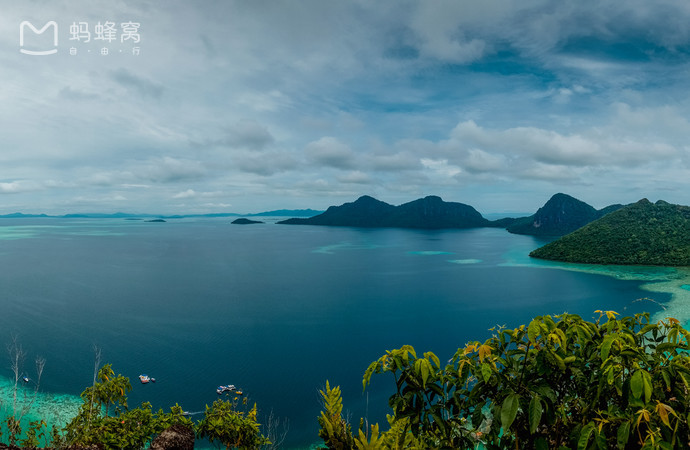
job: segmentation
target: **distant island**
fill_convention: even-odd
[[[530,253],[531,257],[567,262],[596,264],[690,266],[690,207],[670,204],[661,200],[651,204],[646,198],[627,206],[616,204],[598,210],[584,202],[564,193],[556,193],[531,216],[489,220],[468,204],[444,201],[438,196],[428,196],[395,206],[364,194],[353,202],[331,207],[322,212],[310,209],[294,210],[276,210],[253,214],[220,213],[177,215],[173,216],[123,213],[66,214],[62,216],[16,213],[0,215],[0,219],[35,218],[101,218],[163,222],[167,219],[238,217],[231,224],[259,224],[264,222],[247,217],[294,216],[276,224],[379,228],[436,229],[464,229],[488,227],[503,228],[512,233],[539,236],[552,236],[558,239]]]
[[[262,221],[258,221],[245,218],[239,218],[231,222],[231,224],[238,224],[242,225],[253,224],[261,224],[266,223]]]
[[[510,233],[546,236],[563,236],[605,215],[622,207],[622,205],[612,205],[599,210],[567,194],[557,193],[532,216],[517,218],[507,218],[491,221],[486,219],[473,207],[462,203],[446,202],[436,196],[428,196],[396,207],[366,195],[361,197],[354,202],[328,208],[324,213],[306,219],[294,218],[278,222],[284,224],[369,227],[390,227],[427,229],[491,227],[506,228]]]
[[[530,253],[531,257],[568,262],[596,264],[690,266],[690,207],[671,204],[660,200],[655,203],[643,199],[635,203],[619,209],[597,220]]]
[[[244,214],[244,216],[253,217],[294,217],[311,217],[323,213],[324,211],[309,209],[299,209],[295,210],[281,209],[252,214]]]
[[[388,227],[430,229],[459,228],[470,228],[491,226],[491,221],[487,220],[474,208],[465,204],[453,202],[446,202],[436,196],[430,196],[397,206],[392,205],[365,195],[361,197],[354,202],[328,208],[324,213],[308,218],[293,218],[278,222],[278,224],[368,227]]]
[[[593,221],[598,219],[611,212],[620,209],[623,205],[617,204],[598,210],[586,203],[566,194],[557,193],[542,207],[532,216],[517,219],[507,226],[506,230],[512,233],[540,236],[562,236],[572,232]]]
[[[322,213],[323,211],[308,209],[296,209],[294,210],[282,209],[250,214],[227,213],[188,214],[172,215],[165,215],[145,213],[140,214],[119,212],[113,213],[73,213],[61,215],[33,214],[27,214],[19,212],[0,215],[0,219],[33,218],[55,218],[80,219],[84,218],[95,219],[109,219],[142,220],[148,217],[155,217],[159,219],[207,218],[216,218],[237,217],[241,216],[248,217],[310,217]]]

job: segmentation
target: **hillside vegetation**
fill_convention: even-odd
[[[568,262],[598,264],[684,266],[690,265],[690,207],[670,204],[661,200],[653,203],[643,199],[636,203],[622,208],[599,219],[530,253],[531,257]]]
[[[342,416],[343,407],[339,389],[327,385],[322,394],[326,409],[318,420],[322,427],[320,434],[329,449],[419,449],[423,448],[488,449],[660,449],[687,448],[690,437],[689,413],[690,363],[689,333],[674,318],[651,324],[647,313],[618,320],[614,311],[597,311],[601,316],[593,323],[574,315],[541,316],[515,329],[494,329],[494,336],[483,342],[470,342],[445,363],[430,351],[421,355],[409,346],[387,352],[367,369],[363,380],[366,387],[374,374],[384,373],[395,383],[395,391],[388,402],[393,411],[388,417],[389,430],[382,431],[378,424],[366,429],[362,424],[355,434]]]
[[[323,448],[349,450],[452,448],[524,449],[659,449],[686,448],[690,438],[690,333],[671,317],[652,324],[647,313],[619,319],[614,311],[595,311],[600,315],[593,323],[573,314],[535,317],[530,323],[513,329],[493,328],[493,336],[483,342],[469,342],[445,363],[431,351],[419,355],[411,345],[388,351],[369,365],[362,378],[365,390],[376,373],[390,376],[392,394],[387,401],[392,410],[385,427],[369,425],[363,418],[355,429],[343,415],[344,407],[340,388],[327,383],[321,394],[324,407],[318,418]],[[64,428],[47,430],[45,421],[32,421],[28,430],[21,430],[21,411],[3,420],[2,435],[12,446],[81,449],[103,448],[160,448],[192,449],[194,436],[228,448],[257,449],[278,445],[271,435],[271,426],[257,423],[257,408],[235,398],[219,398],[196,424],[176,405],[167,412],[153,412],[150,403],[129,409],[126,393],[132,389],[129,380],[106,365],[98,371],[97,381],[82,393],[83,406]],[[160,438],[173,429],[187,432],[186,445],[159,446]]]
[[[547,203],[537,211],[534,215],[517,219],[506,227],[509,232],[517,234],[523,234],[541,236],[562,236],[572,232],[593,221],[605,215],[622,207],[622,205],[614,205],[598,210],[586,203],[566,194],[558,193],[551,197]]]
[[[330,207],[322,214],[309,218],[292,218],[278,223],[283,224],[370,227],[389,227],[427,229],[469,228],[490,226],[490,222],[471,206],[455,202],[446,202],[436,196],[430,196],[397,206],[391,205],[368,196],[362,196],[354,202]]]

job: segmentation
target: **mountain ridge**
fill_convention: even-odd
[[[645,198],[608,214],[575,231],[537,249],[530,253],[531,257],[567,262],[591,264],[690,266],[690,207],[671,204],[662,200],[652,203]]]
[[[516,234],[543,236],[562,236],[568,234],[597,219],[622,207],[622,205],[611,205],[599,210],[586,203],[567,194],[557,193],[552,196],[535,214],[517,219],[506,227],[507,231]]]
[[[446,202],[437,196],[429,196],[396,206],[391,205],[367,195],[363,195],[353,202],[330,207],[322,214],[305,219],[293,218],[278,222],[278,224],[371,227],[389,227],[426,229],[469,228],[490,226],[491,222],[485,218],[472,206],[456,202]]]

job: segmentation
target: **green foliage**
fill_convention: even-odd
[[[399,349],[390,351],[369,366],[363,378],[363,386],[367,386],[373,374],[389,372],[393,375],[397,392],[389,398],[389,404],[393,410],[392,428],[401,420],[405,421],[405,428],[396,432],[398,437],[425,448],[448,447],[453,448],[474,448],[476,441],[467,425],[466,420],[459,418],[457,408],[450,404],[455,388],[436,355],[430,352],[424,353],[420,359],[412,346],[405,346]],[[483,363],[486,349],[481,348],[482,359],[478,369],[478,376],[488,375],[488,367]],[[414,439],[406,439],[408,431]],[[394,448],[415,448],[410,446]],[[481,412],[482,404],[477,411]]]
[[[13,416],[8,416],[5,421],[8,431],[8,438],[10,445],[14,445],[18,442],[19,436],[22,432],[21,424],[19,420]]]
[[[168,428],[174,425],[182,425],[188,427],[193,427],[192,421],[186,416],[184,414],[182,407],[175,403],[175,406],[171,407],[169,413],[164,413],[161,408],[154,417],[156,431],[159,432]]]
[[[81,394],[83,402],[77,415],[65,427],[65,440],[69,445],[73,444],[88,445],[99,443],[110,443],[117,440],[114,435],[120,431],[117,424],[125,425],[127,421],[123,421],[121,408],[127,409],[127,401],[126,392],[131,391],[132,387],[129,379],[119,374],[115,376],[110,364],[106,364],[98,371],[97,380],[91,387],[87,387]],[[110,416],[110,405],[116,405],[114,418]],[[122,440],[130,441],[129,435]],[[150,412],[150,404],[147,412]]]
[[[569,262],[600,264],[690,266],[690,242],[687,238],[690,234],[690,207],[674,205],[659,200],[654,204],[644,199],[614,212],[532,252],[530,256],[545,259]]]
[[[115,376],[110,364],[106,364],[98,371],[98,381],[92,387],[88,387],[82,392],[81,397],[91,410],[97,407],[95,414],[100,415],[101,409],[105,407],[105,415],[108,416],[111,404],[127,408],[127,400],[126,393],[133,390],[129,379],[119,374]]]
[[[351,426],[342,416],[342,404],[341,391],[339,387],[331,388],[327,380],[325,391],[320,391],[324,405],[325,411],[321,412],[318,421],[321,427],[319,435],[323,440],[326,448],[342,450],[351,449],[363,450],[368,449],[379,449],[384,448],[389,449],[422,448],[422,444],[410,431],[410,423],[408,419],[400,419],[393,416],[387,416],[390,428],[386,433],[380,433],[378,424],[372,425],[367,434],[364,429],[364,420],[360,421],[360,426],[357,437],[353,437]]]
[[[45,431],[43,431],[43,428],[47,428],[47,423],[43,420],[36,421],[29,422],[29,428],[26,433],[26,436],[23,440],[19,441],[20,445],[25,448],[34,448],[39,446],[41,439],[45,438]]]
[[[173,425],[182,425],[191,429],[195,428],[193,422],[183,414],[182,408],[177,404],[167,413],[161,410],[154,414],[150,403],[144,403],[138,408],[128,409],[126,393],[132,389],[129,379],[121,375],[115,376],[109,363],[99,370],[93,386],[86,388],[81,395],[83,402],[77,415],[61,430],[54,426],[50,432],[51,443],[54,448],[78,447],[95,445],[101,448],[115,448],[138,449],[145,448],[150,444],[154,437]],[[210,407],[206,406],[206,414],[196,427],[197,438],[207,438],[212,442],[220,442],[228,448],[255,449],[272,443],[260,433],[260,425],[257,421],[257,410],[256,405],[248,411],[237,411],[235,402],[219,400]],[[18,443],[27,448],[37,447],[42,439],[46,439],[46,422],[42,420],[31,422],[24,439],[18,440],[22,432],[20,421],[11,416],[5,420],[10,444],[14,445]],[[111,406],[115,406],[111,415]],[[246,405],[246,399],[241,403]]]
[[[207,406],[204,418],[198,424],[196,430],[198,438],[207,438],[212,442],[219,442],[228,448],[257,449],[264,445],[270,444],[269,440],[260,433],[260,425],[257,421],[257,411],[256,404],[247,412],[236,411],[236,403],[220,399],[215,401],[211,407]]]
[[[138,408],[127,410],[127,400],[126,393],[132,389],[129,379],[121,375],[115,376],[109,363],[98,371],[98,382],[84,390],[81,395],[83,402],[78,414],[65,427],[61,436],[57,429],[52,430],[53,445],[103,445],[107,448],[144,448],[155,436],[173,424],[181,424],[192,428],[192,422],[182,414],[182,409],[178,404],[171,408],[170,413],[164,413],[162,409],[154,415],[150,402],[144,403]],[[113,415],[109,414],[109,405],[117,405]]]
[[[321,428],[319,432],[319,437],[322,438],[327,448],[341,450],[354,449],[354,442],[351,427],[342,417],[342,401],[340,388],[337,386],[331,389],[328,381],[326,381],[326,387],[325,391],[320,391],[324,403],[325,411],[322,411],[318,419],[319,424]]]
[[[388,352],[368,367],[363,380],[365,387],[375,373],[392,373],[397,391],[388,399],[394,414],[389,418],[390,430],[382,434],[373,426],[371,437],[365,441],[360,433],[361,448],[474,448],[480,443],[487,449],[521,448],[586,449],[630,448],[661,449],[687,446],[690,436],[689,414],[690,410],[690,334],[674,318],[651,324],[647,313],[617,320],[617,312],[600,312],[600,317],[594,322],[585,321],[576,315],[546,316],[536,318],[527,326],[495,330],[496,334],[483,343],[471,342],[457,352],[444,368],[431,352],[418,357],[412,347],[407,346]]]

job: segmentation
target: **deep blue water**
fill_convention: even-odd
[[[428,231],[271,225],[232,226],[227,219],[184,220],[162,223],[116,220],[17,219],[0,222],[0,343],[15,332],[30,355],[41,354],[48,358],[41,390],[78,395],[93,379],[93,343],[102,348],[103,360],[134,381],[129,405],[151,400],[155,408],[180,404],[185,410],[199,411],[216,399],[215,386],[228,383],[239,385],[262,412],[290,419],[287,448],[318,442],[319,391],[328,379],[332,385],[341,385],[354,427],[366,412],[371,421],[385,422],[387,398],[393,391],[392,378],[377,377],[371,389],[362,395],[361,377],[368,364],[387,350],[410,344],[420,351],[433,351],[444,361],[468,341],[488,338],[489,328],[497,324],[513,326],[528,322],[536,315],[571,312],[590,319],[597,308],[629,313],[650,309],[651,303],[633,302],[651,293],[639,290],[640,282],[570,271],[503,265],[541,245],[540,240],[495,229]],[[158,383],[144,386],[134,380],[142,371],[157,378]],[[0,375],[9,376],[8,364],[0,364]],[[667,301],[666,294],[654,294],[656,301]]]

